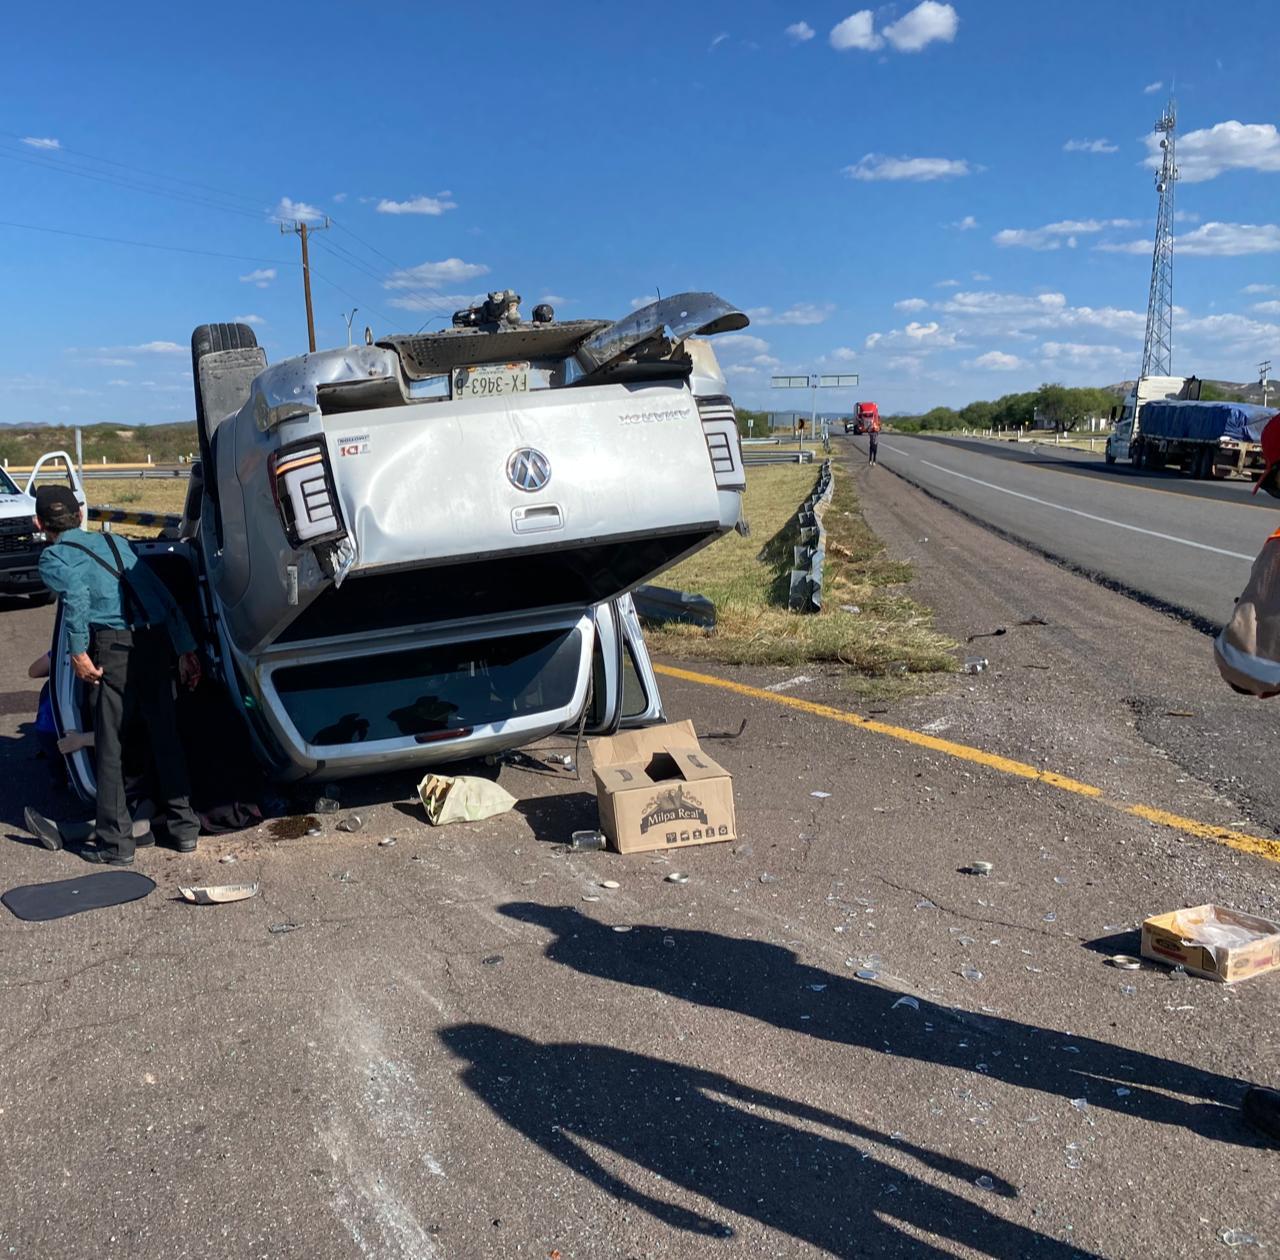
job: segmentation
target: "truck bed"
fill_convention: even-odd
[[[1216,442],[1226,439],[1241,443],[1258,443],[1263,425],[1275,414],[1274,409],[1248,404],[1200,401],[1152,401],[1143,406],[1140,419],[1141,431],[1146,437],[1163,439],[1167,441]]]

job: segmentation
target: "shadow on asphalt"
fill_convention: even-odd
[[[1206,1138],[1253,1148],[1264,1145],[1243,1123],[1236,1105],[1244,1087],[1231,1078],[1149,1054],[1004,1018],[969,1013],[913,996],[896,1006],[898,995],[882,986],[800,963],[793,952],[780,946],[706,932],[638,925],[623,935],[569,907],[510,902],[499,909],[505,916],[548,929],[554,937],[544,952],[549,959],[580,972],[624,984],[652,989],[685,1001],[735,1012],[789,1031],[953,1069],[968,1078],[991,1079],[1155,1123],[1184,1127]]]
[[[555,796],[527,798],[516,802],[515,811],[523,815],[535,837],[539,842],[568,844],[573,831],[595,829],[598,825],[598,803],[594,792],[580,791]]]
[[[465,1024],[441,1031],[444,1045],[465,1063],[461,1079],[503,1122],[617,1200],[645,1212],[664,1225],[705,1237],[726,1238],[735,1232],[728,1223],[675,1203],[625,1179],[623,1163],[738,1214],[834,1256],[904,1255],[937,1256],[952,1254],[925,1242],[902,1225],[1000,1256],[1032,1256],[1063,1260],[1092,1254],[1007,1220],[951,1190],[928,1183],[874,1156],[875,1148],[887,1148],[965,1186],[965,1194],[989,1195],[993,1203],[1016,1196],[1016,1188],[982,1169],[790,1098],[742,1085],[721,1074],[611,1047],[578,1042],[545,1044],[483,1024]],[[829,1134],[785,1122],[822,1126]]]

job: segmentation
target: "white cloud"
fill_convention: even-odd
[[[251,325],[262,325],[266,322],[264,318],[256,314],[233,315],[233,322]]]
[[[384,287],[389,289],[438,288],[444,285],[465,281],[488,273],[490,269],[487,265],[468,263],[454,256],[437,262],[424,262],[413,267],[394,271],[384,282]]]
[[[1272,224],[1257,225],[1210,222],[1176,238],[1175,251],[1183,255],[1220,256],[1239,256],[1280,251],[1280,225]]]
[[[87,361],[96,365],[118,367],[131,367],[135,366],[134,360],[120,357],[92,357]]]
[[[825,322],[834,311],[834,304],[797,303],[782,311],[775,311],[769,307],[752,308],[746,312],[753,323],[761,325],[778,325],[811,326]]]
[[[239,277],[241,283],[252,283],[261,288],[265,288],[277,278],[277,270],[273,268],[259,268]]]
[[[396,201],[384,198],[377,203],[376,211],[382,214],[439,216],[456,207],[456,203],[439,196],[433,197],[421,195],[405,201]]]
[[[793,42],[798,44],[812,40],[815,36],[816,31],[805,21],[801,20],[788,26],[784,32]]]
[[[1251,310],[1260,314],[1280,316],[1280,301],[1274,300],[1270,300],[1251,305]]]
[[[1231,170],[1248,170],[1271,173],[1280,172],[1280,134],[1274,124],[1245,124],[1232,120],[1217,124],[1211,128],[1190,132],[1178,138],[1176,152],[1180,178],[1185,183],[1205,182]],[[1145,138],[1149,154],[1145,163],[1154,170],[1159,168],[1162,156],[1158,137],[1153,134]]]
[[[169,341],[161,341],[157,340],[141,344],[124,347],[125,353],[185,354],[189,353],[189,347]]]
[[[730,38],[729,32],[720,32],[713,37],[709,46],[708,51],[713,51],[722,43]]]
[[[753,357],[749,362],[756,367],[774,369],[781,366],[781,360],[771,355],[765,354],[761,354]]]
[[[629,304],[632,311],[636,310],[653,303],[658,300],[656,295],[638,297],[631,299]]]
[[[1246,294],[1263,294],[1267,293],[1280,292],[1280,286],[1274,284],[1264,283],[1251,283],[1243,288],[1242,292]]]
[[[1280,225],[1270,224],[1257,225],[1209,222],[1175,238],[1175,255],[1190,256],[1231,257],[1280,252]],[[1126,242],[1101,243],[1096,247],[1099,251],[1140,255],[1150,253],[1153,247],[1152,240],[1140,239]]]
[[[977,357],[973,362],[973,366],[983,369],[1001,371],[1007,371],[1016,370],[1025,366],[1023,360],[1014,355],[996,350],[992,350]]]
[[[111,387],[130,387],[132,383],[130,381],[116,378],[108,380],[106,384]]]
[[[908,312],[918,311],[924,309],[928,306],[928,302],[923,299],[914,297],[907,299],[901,300],[894,303],[894,308],[901,311]]]
[[[548,304],[556,308],[571,304],[571,299],[556,295],[547,295],[539,298],[539,303]]]
[[[1139,220],[1117,219],[1102,220],[1090,219],[1086,220],[1067,220],[1049,224],[1037,229],[1004,229],[994,235],[992,239],[1000,247],[1015,247],[1043,251],[1056,250],[1062,247],[1075,248],[1081,235],[1093,235],[1108,229],[1129,228],[1139,226]]]
[[[1134,349],[1107,345],[1052,341],[1042,343],[1040,350],[1046,361],[1058,368],[1070,368],[1085,371],[1117,368],[1134,363],[1135,353]]]
[[[341,192],[332,196],[331,200],[336,203],[340,204],[344,202],[348,199],[349,194],[345,192]]]
[[[282,197],[271,215],[273,221],[284,223],[289,223],[297,221],[304,222],[309,224],[322,221],[325,217],[323,212],[310,204],[300,201],[296,202],[288,197]]]
[[[1280,325],[1256,320],[1239,314],[1225,313],[1200,318],[1184,319],[1176,326],[1183,336],[1200,337],[1214,341],[1229,341],[1242,346],[1257,345],[1268,348],[1280,340]]]
[[[47,137],[22,137],[21,143],[34,149],[49,151],[62,149],[59,139]]]
[[[974,271],[971,276],[972,280],[979,283],[990,282],[992,278],[989,274]]]
[[[913,321],[901,329],[894,329],[886,333],[871,333],[865,340],[865,349],[870,350],[879,348],[883,350],[909,350],[914,353],[953,348],[958,344],[955,332],[943,330],[937,320],[924,324]]]
[[[1174,215],[1174,221],[1178,223],[1185,222],[1196,223],[1200,222],[1202,216],[1196,212],[1183,209],[1176,209]]]
[[[714,338],[713,345],[717,352],[726,351],[732,355],[736,353],[761,355],[767,353],[770,349],[770,343],[763,339],[746,333],[727,333],[719,335]]]
[[[949,4],[938,3],[934,0],[923,0],[917,6],[896,22],[883,29],[883,35],[898,52],[917,52],[934,42],[953,42],[958,29],[958,16],[955,9]]]
[[[850,362],[854,360],[858,357],[857,352],[851,348],[841,346],[832,351],[829,357],[833,360],[839,362]]]
[[[868,153],[854,165],[843,168],[843,173],[850,178],[863,181],[912,181],[919,182],[967,176],[976,169],[966,160],[931,157],[892,157],[880,154]]]
[[[923,357],[916,355],[900,355],[888,359],[886,366],[892,371],[904,373],[915,373],[920,371],[924,363]]]
[[[1142,90],[1146,94],[1153,94],[1160,91],[1163,87],[1163,81],[1156,81],[1146,85]]]
[[[943,288],[960,288],[960,281],[953,279],[945,279],[935,283],[934,287]]]
[[[482,304],[486,298],[486,293],[454,294],[433,292],[414,294],[392,298],[387,301],[389,305],[400,309],[432,313],[439,317],[457,310]]]
[[[883,46],[883,39],[874,32],[874,16],[871,10],[861,10],[849,16],[833,27],[829,35],[829,41],[832,48],[838,51],[847,51],[851,49],[858,49],[866,51],[876,50]]]
[[[947,225],[958,231],[967,231],[976,229],[979,225],[975,217],[971,215],[967,215],[960,219]]]
[[[1118,151],[1119,146],[1104,138],[1090,140],[1085,139],[1077,140],[1068,140],[1063,147],[1065,152],[1081,152],[1099,154],[1110,154]]]

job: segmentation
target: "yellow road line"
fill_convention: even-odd
[[[1201,822],[1149,806],[1112,801],[1096,786],[967,745],[867,718],[851,712],[784,693],[773,692],[738,682],[669,665],[654,664],[657,673],[694,684],[713,687],[758,700],[762,700],[934,751],[1006,774],[1043,783],[1054,788],[1096,800],[1110,808],[1151,823],[1280,862],[1280,841]]]

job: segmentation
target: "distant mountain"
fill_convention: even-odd
[[[1263,404],[1263,388],[1259,381],[1241,383],[1205,378],[1202,381],[1202,394],[1212,393],[1217,397],[1257,404]],[[1274,405],[1280,410],[1280,382],[1272,378],[1267,385],[1267,405]],[[1120,397],[1125,397],[1135,384],[1133,379],[1106,386],[1100,387]]]
[[[132,428],[117,424],[81,425],[84,463],[144,463],[149,456],[154,463],[173,463],[199,451],[195,420],[172,424],[140,425]],[[40,455],[53,450],[64,450],[74,455],[76,426],[52,424],[11,424],[0,427],[0,460],[19,466],[31,465]]]

